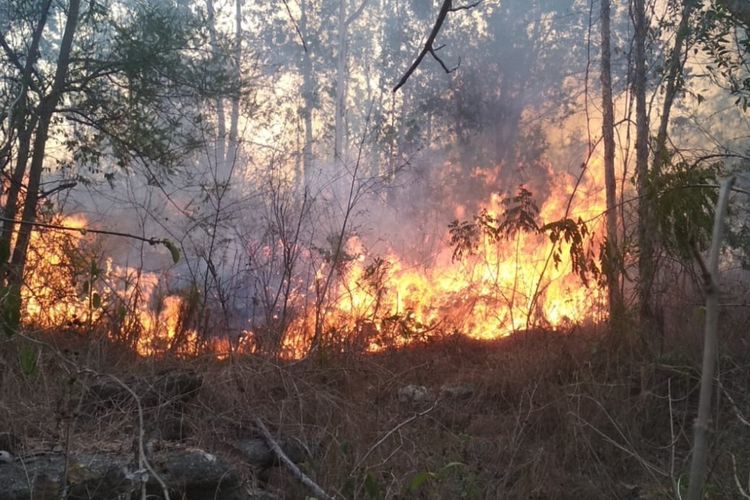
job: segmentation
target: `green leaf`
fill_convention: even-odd
[[[99,293],[94,292],[92,296],[92,304],[93,308],[97,309],[101,307],[101,297]]]
[[[28,377],[34,376],[37,372],[37,364],[38,354],[36,350],[31,347],[25,345],[21,347],[19,354],[19,362],[22,373]]]
[[[20,315],[21,301],[20,290],[18,286],[14,285],[2,290],[3,291],[2,300],[0,300],[0,306],[2,309],[2,326],[5,332],[9,336],[11,336],[17,332],[20,321]]]
[[[410,482],[408,488],[411,493],[415,493],[419,491],[427,482],[435,479],[436,475],[435,473],[424,471],[426,472],[421,472],[415,475]]]
[[[380,486],[377,480],[369,473],[365,477],[364,487],[367,498],[374,499],[380,498]]]
[[[160,243],[166,247],[169,251],[171,255],[174,264],[177,264],[180,260],[180,251],[177,247],[172,241],[167,239],[163,239]]]

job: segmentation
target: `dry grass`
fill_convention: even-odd
[[[135,428],[132,405],[114,405],[96,412],[81,412],[80,395],[97,380],[96,374],[75,369],[84,366],[128,380],[133,373],[146,378],[171,370],[192,369],[202,374],[204,382],[196,397],[184,406],[161,402],[146,412],[150,435],[157,436],[163,421],[178,425],[185,444],[209,450],[232,462],[246,477],[284,498],[304,498],[307,492],[284,469],[251,470],[231,446],[237,438],[258,436],[253,421],[259,416],[273,432],[306,451],[301,467],[327,491],[342,498],[537,498],[542,499],[673,498],[677,483],[684,489],[697,395],[698,373],[693,348],[669,347],[667,356],[649,360],[593,331],[529,333],[487,343],[456,337],[373,355],[340,355],[282,364],[250,355],[220,362],[207,357],[188,360],[143,360],[110,346],[92,348],[86,341],[48,335],[38,336],[43,344],[18,337],[1,343],[0,418],[2,429],[23,436],[28,451],[65,447],[70,432],[70,449],[94,449],[131,452]],[[750,467],[750,431],[738,417],[750,416],[748,347],[745,337],[731,334],[732,345],[724,344],[722,355],[722,394],[719,398],[709,481],[709,498],[737,498],[732,461],[744,475]],[[38,367],[32,375],[20,372],[20,350],[32,348],[38,355]],[[398,390],[410,384],[426,387],[430,394],[424,400],[404,401]],[[440,389],[447,386],[469,389],[471,393],[452,395]]]

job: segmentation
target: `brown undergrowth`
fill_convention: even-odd
[[[92,410],[85,397],[106,373],[133,384],[175,372],[199,373],[203,383],[184,404],[158,400],[146,413],[147,440],[158,445],[199,447],[232,463],[248,480],[282,498],[305,498],[307,491],[282,467],[250,467],[236,451],[236,440],[258,436],[254,420],[260,417],[282,442],[293,443],[302,469],[330,494],[339,498],[390,499],[431,498],[536,498],[540,499],[673,498],[685,490],[698,388],[698,352],[686,342],[674,342],[659,356],[647,356],[594,329],[589,331],[525,333],[486,343],[457,336],[376,354],[335,354],[294,362],[278,362],[251,355],[219,361],[207,356],[190,359],[143,359],[112,346],[66,335],[39,334],[2,340],[0,351],[0,430],[21,437],[26,454],[43,449],[132,451],[136,432],[132,407],[125,400]],[[748,344],[745,337],[731,334],[732,342],[722,344],[720,386],[714,423],[707,498],[738,498],[750,465],[748,417],[750,413]]]

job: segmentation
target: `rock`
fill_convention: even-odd
[[[209,498],[237,498],[236,494],[242,485],[238,475],[216,456],[199,449],[187,449],[167,452],[156,456],[152,461],[152,465],[165,483],[173,490],[179,492],[178,498],[183,498],[187,500],[199,500]],[[161,493],[161,487],[155,478],[150,478],[148,484],[149,493],[156,494]]]
[[[0,450],[4,450],[12,454],[18,454],[21,450],[23,444],[21,439],[16,435],[10,432],[0,432]]]
[[[425,386],[410,384],[399,389],[397,393],[399,401],[403,403],[424,403],[433,400],[433,398],[429,390]]]
[[[13,455],[9,452],[5,450],[0,450],[0,465],[5,464],[12,463],[14,459]]]
[[[251,466],[262,469],[265,469],[280,465],[276,456],[263,438],[248,438],[235,441],[231,444]],[[304,447],[297,441],[284,438],[280,438],[277,442],[289,459],[296,463],[301,463],[309,456]]]
[[[246,490],[237,474],[225,463],[217,457],[199,449],[162,451],[151,460],[152,466],[169,488],[171,497],[189,500],[200,500],[208,498],[218,500],[247,500],[264,498],[258,494]],[[97,453],[71,455],[68,459],[68,500],[111,500],[115,498],[131,498],[132,494],[138,492],[145,480],[150,498],[162,498],[162,489],[156,478],[146,470],[138,470],[130,455]],[[63,454],[50,453],[24,457],[7,464],[0,464],[0,500],[28,500],[33,492],[33,500],[57,500],[62,487],[65,458]]]
[[[440,389],[440,397],[446,399],[465,400],[470,399],[474,395],[475,391],[473,387],[468,385],[452,384],[444,384]]]
[[[30,484],[33,491],[33,499],[38,500],[57,500],[62,486],[62,478],[66,460],[63,455],[52,454],[28,457],[0,467],[0,483],[4,487],[0,492],[0,500],[26,500],[31,497]],[[135,485],[124,479],[124,466],[125,460],[103,455],[93,456],[70,457],[68,467],[68,481],[69,493],[67,497],[72,500],[84,499],[99,500],[106,500],[114,498],[121,494],[128,494],[135,491]]]

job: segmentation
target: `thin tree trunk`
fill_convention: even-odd
[[[312,49],[312,44],[308,43],[306,48],[302,56],[301,68],[303,83],[302,95],[303,101],[302,113],[304,124],[303,165],[303,181],[305,190],[311,186],[313,173],[313,121],[312,117],[314,105],[314,90],[313,69],[311,53]],[[300,5],[301,16],[300,14],[299,28],[302,36],[306,36],[308,32],[308,23],[307,0],[301,0]]]
[[[39,109],[39,114],[29,172],[29,178],[22,217],[24,221],[32,222],[36,221],[36,212],[41,178],[45,157],[45,150],[49,132],[50,123],[56,107],[62,96],[69,65],[73,39],[77,28],[80,6],[80,0],[70,0],[53,83],[51,90],[41,101]],[[7,312],[10,318],[18,318],[20,310],[20,292],[31,234],[33,228],[31,224],[21,224],[11,262],[9,281],[11,298],[8,302],[8,306],[15,309]]]
[[[227,138],[226,133],[225,113],[223,99],[220,95],[216,100],[217,122],[217,148],[215,162],[223,164],[226,157],[226,142]],[[211,48],[215,59],[214,64],[219,57],[219,52],[218,37],[216,29],[215,10],[213,0],[206,0],[208,19],[208,24]],[[220,165],[220,172],[224,171],[224,165]]]
[[[604,147],[604,164],[606,199],[607,255],[608,260],[606,274],[608,289],[609,314],[611,323],[616,324],[619,319],[622,307],[619,292],[620,271],[619,273],[618,225],[616,205],[617,198],[615,172],[614,108],[612,95],[610,34],[610,0],[601,0],[600,17],[601,39],[601,74],[603,119],[602,128]]]
[[[683,65],[683,48],[689,29],[689,18],[696,5],[696,0],[686,0],[683,8],[682,17],[678,26],[672,53],[670,58],[661,117],[655,145],[652,166],[652,176],[657,177],[668,160],[667,142],[668,128],[671,111],[679,86],[679,79],[682,73]]]
[[[636,170],[638,198],[638,237],[639,251],[638,260],[639,276],[638,291],[640,328],[642,338],[646,344],[650,344],[655,330],[655,320],[652,304],[652,289],[655,273],[655,267],[653,247],[653,234],[654,230],[652,213],[653,201],[650,186],[648,159],[649,155],[648,145],[649,125],[646,103],[646,85],[647,81],[645,56],[645,45],[648,29],[645,8],[645,0],[633,0],[635,61],[634,88],[636,104]]]
[[[4,214],[6,220],[3,224],[0,236],[0,282],[4,283],[6,279],[7,268],[11,253],[11,243],[15,226],[13,222],[17,214],[19,198],[27,166],[31,146],[32,132],[36,124],[37,116],[30,117],[26,109],[28,105],[28,90],[34,66],[40,54],[39,47],[51,6],[51,0],[47,0],[41,7],[39,21],[33,33],[22,75],[21,81],[20,98],[13,111],[13,123],[9,124],[18,130],[18,152],[14,169],[10,179],[10,183],[7,193]]]
[[[717,329],[719,313],[719,268],[718,264],[723,236],[724,220],[727,211],[731,190],[736,178],[732,177],[722,183],[719,199],[716,208],[708,267],[703,264],[700,255],[696,249],[696,255],[702,267],[706,291],[706,313],[704,339],[704,347],[699,402],[698,415],[694,424],[694,437],[693,454],[690,471],[687,500],[699,500],[705,497],[703,493],[706,469],[706,459],[708,444],[708,434],[711,418],[711,406],[717,350]]]
[[[234,71],[235,83],[238,87],[231,100],[230,123],[227,151],[227,156],[224,162],[231,167],[236,159],[238,144],[238,125],[240,100],[239,89],[241,77],[242,45],[242,10],[243,0],[235,0],[235,30],[234,53]]]
[[[345,144],[344,146],[345,134],[344,127],[346,96],[346,92],[347,44],[347,31],[346,6],[346,0],[339,0],[338,39],[337,71],[336,76],[336,81],[334,139],[334,158],[338,160],[343,160]]]

